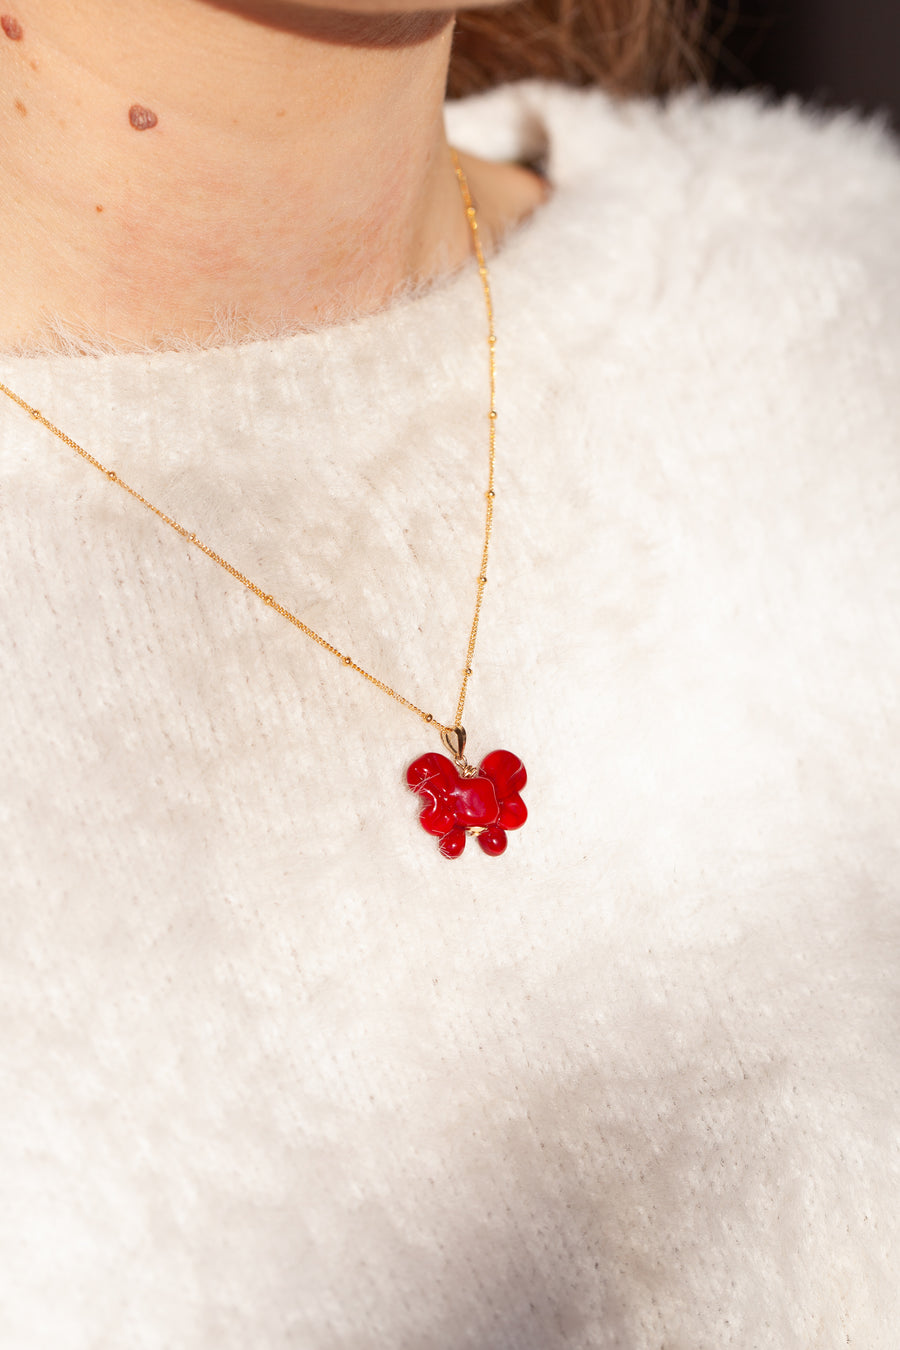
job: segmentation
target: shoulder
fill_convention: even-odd
[[[818,258],[834,284],[843,265],[847,285],[864,269],[888,288],[900,287],[900,257],[896,248],[896,222],[900,206],[900,146],[882,116],[867,116],[854,109],[826,111],[792,96],[778,100],[764,89],[713,93],[694,86],[663,99],[614,97],[600,89],[579,90],[530,80],[447,106],[451,133],[460,145],[484,156],[538,163],[565,200],[567,228],[620,244],[615,227],[622,227],[639,247],[659,253],[688,265],[695,256],[715,266],[739,257],[745,278],[757,269],[776,273],[793,259],[809,274]]]
[[[753,179],[780,180],[789,191],[796,187],[798,168],[803,179],[853,169],[845,186],[855,195],[900,186],[900,145],[883,114],[865,114],[853,108],[827,110],[791,94],[782,98],[759,86],[741,91],[713,91],[694,85],[663,98],[615,96],[600,88],[578,89],[543,81],[522,81],[446,105],[451,134],[466,148],[494,159],[543,160],[567,180],[602,170],[625,169],[639,160],[645,171],[730,171],[737,162]]]
[[[793,97],[777,100],[763,90],[716,94],[692,87],[664,100],[614,98],[601,89],[580,90],[525,81],[449,107],[450,130],[460,143],[485,155],[540,161],[554,188],[554,197],[528,227],[514,258],[537,325],[564,328],[553,336],[577,347],[593,370],[591,353],[616,347],[631,362],[642,355],[690,375],[698,366],[735,376],[776,363],[777,383],[789,378],[822,394],[822,373],[839,365],[848,380],[879,385],[876,399],[896,407],[896,361],[900,343],[900,255],[895,242],[900,209],[900,150],[885,121],[851,109],[827,112]]]
[[[716,577],[740,614],[757,594],[760,613],[775,613],[774,595],[782,594],[784,626],[841,634],[850,652],[852,631],[895,672],[900,668],[896,607],[900,596],[900,465],[896,429],[900,421],[900,254],[895,246],[900,200],[900,154],[884,123],[852,111],[826,113],[792,98],[778,101],[756,91],[725,95],[689,90],[665,100],[614,100],[604,93],[531,85],[500,90],[460,112],[470,135],[485,127],[491,153],[541,152],[555,195],[497,263],[498,315],[508,336],[501,358],[521,444],[534,437],[581,510],[588,498],[599,502],[594,533],[602,540],[615,512],[644,529],[648,557],[674,558],[674,539],[681,540],[702,587]]]

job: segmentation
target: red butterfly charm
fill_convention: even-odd
[[[527,808],[519,793],[527,781],[526,768],[517,756],[506,750],[495,750],[486,756],[477,769],[467,765],[460,752],[457,764],[438,752],[425,753],[409,766],[406,777],[407,785],[424,801],[419,820],[425,830],[439,839],[439,850],[445,857],[456,858],[464,851],[467,834],[473,835],[488,856],[499,856],[507,848],[507,831],[520,828],[527,818]]]

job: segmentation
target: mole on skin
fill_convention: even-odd
[[[17,19],[11,15],[4,14],[0,16],[0,26],[7,38],[13,41],[21,41],[24,35],[21,25]]]
[[[17,99],[14,102],[14,106],[19,115],[23,117],[27,116],[27,108],[21,100]]]
[[[129,110],[129,123],[136,130],[142,131],[156,127],[158,120],[157,115],[151,110],[138,104],[133,104]]]

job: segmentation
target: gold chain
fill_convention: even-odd
[[[55,425],[37,408],[33,407],[0,381],[0,390],[55,436],[222,568],[271,608],[348,667],[442,733],[450,733],[461,726],[468,682],[470,678],[487,571],[495,495],[494,484],[496,411],[495,390],[495,338],[493,308],[487,268],[479,237],[477,217],[467,180],[455,150],[451,150],[452,157],[470,229],[484,295],[487,316],[490,375],[489,436],[489,470],[486,497],[485,531],[474,613],[470,631],[464,670],[453,725],[446,726],[354,661],[352,657],[342,652],[241,572],[196,535],[154,504]]]

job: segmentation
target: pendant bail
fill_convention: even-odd
[[[461,775],[465,777],[474,777],[477,773],[477,769],[470,765],[465,757],[466,730],[461,726],[446,728],[441,732],[441,739],[443,744],[453,758],[457,768]]]
[[[441,733],[441,739],[445,747],[455,760],[463,759],[466,741],[466,733],[464,727],[459,726],[451,728],[445,728]]]

